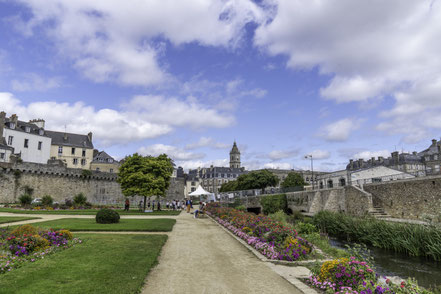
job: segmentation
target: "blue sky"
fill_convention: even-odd
[[[224,0],[200,1],[152,0],[114,1],[24,0],[14,1],[0,0],[0,108],[10,114],[17,113],[20,119],[45,118],[47,129],[83,133],[94,132],[94,146],[118,158],[136,152],[154,155],[165,152],[186,169],[201,166],[228,165],[228,153],[234,140],[240,145],[243,165],[250,169],[269,167],[309,169],[309,162],[303,158],[305,154],[314,154],[316,170],[337,170],[343,168],[350,158],[386,156],[393,151],[419,151],[429,146],[431,138],[439,138],[441,126],[439,111],[441,107],[441,4],[437,1],[376,1]]]

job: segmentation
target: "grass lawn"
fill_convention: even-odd
[[[115,224],[100,224],[96,223],[95,219],[81,219],[69,218],[67,219],[63,219],[50,221],[40,222],[32,225],[42,228],[59,230],[60,229],[67,229],[71,231],[138,231],[161,232],[166,232],[171,231],[176,221],[175,219],[120,219],[120,222]]]
[[[39,217],[0,217],[0,224],[6,223],[17,222],[26,220],[39,219]]]
[[[157,258],[167,239],[167,235],[122,235],[100,234],[77,234],[73,236],[82,238],[84,243],[39,260],[7,273],[0,275],[0,293],[20,293],[25,294],[42,293],[104,293],[108,294],[133,293],[138,293],[142,287],[146,276],[150,270],[157,262]]]
[[[52,214],[75,215],[95,215],[100,209],[93,209],[71,210],[70,209],[64,210],[54,210],[50,211],[44,210],[25,210],[13,208],[4,208],[0,208],[0,212],[16,213],[23,214]],[[121,209],[115,209],[121,215],[179,215],[180,211],[167,210],[157,211],[152,212],[148,213],[139,212],[139,210],[135,209],[131,210],[128,212]]]

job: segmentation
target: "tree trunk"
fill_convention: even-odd
[[[145,212],[146,208],[146,202],[147,196],[144,196],[144,207],[143,211]]]

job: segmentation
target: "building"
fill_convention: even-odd
[[[216,167],[212,166],[208,168],[201,168],[190,170],[187,178],[186,189],[186,195],[187,195],[195,190],[199,184],[206,190],[212,193],[219,193],[221,185],[225,183],[236,179],[241,174],[245,173],[245,168],[241,167],[240,152],[237,145],[235,141],[230,152],[230,160],[229,167]]]
[[[441,161],[441,141],[437,141],[436,139],[433,139],[431,145],[426,149],[422,151],[418,154],[421,158],[425,166],[425,170],[427,175],[436,175],[441,173],[440,169]]]
[[[7,146],[5,139],[2,137],[0,137],[0,162],[8,162],[10,161],[10,157],[13,153],[14,152],[14,148]]]
[[[358,186],[362,188],[364,184],[376,183],[383,182],[398,180],[406,179],[415,178],[415,175],[414,175],[398,170],[383,166],[372,167],[356,171],[350,173],[350,177],[351,185]]]
[[[346,170],[342,170],[329,173],[326,173],[319,175],[317,180],[319,189],[324,189],[328,188],[341,187],[348,185],[349,179],[349,174],[347,170],[345,169]]]
[[[13,152],[19,156],[24,162],[41,163],[46,164],[50,157],[51,139],[47,134],[47,133],[44,129],[44,120],[33,120],[28,122],[20,121],[15,113],[11,117],[7,118],[5,112],[0,112],[0,131],[2,142],[4,137],[7,148],[3,148],[6,157],[13,147]]]
[[[348,164],[346,168],[350,172],[362,169],[366,169],[378,166],[384,166],[410,174],[417,176],[423,176],[426,174],[426,170],[425,163],[421,155],[416,152],[410,153],[401,153],[401,154],[397,151],[391,153],[391,156],[387,158],[379,157],[376,159],[373,157],[367,161],[363,159],[359,159],[355,161],[351,159]]]
[[[99,151],[95,149],[94,152],[94,156],[92,161],[90,164],[90,169],[96,171],[106,172],[111,173],[117,173],[120,165],[119,162],[109,155],[104,151]]]
[[[303,178],[306,184],[308,184],[312,186],[313,179],[316,186],[317,186],[318,179],[320,175],[327,174],[327,172],[323,172],[315,171],[313,172],[308,170],[306,171],[302,170],[286,169],[272,169],[268,168],[265,170],[268,170],[279,178],[279,182],[277,186],[277,188],[279,188],[281,184],[285,179],[288,175],[288,174],[292,172],[300,174]]]
[[[53,160],[57,159],[65,162],[68,168],[73,168],[90,169],[94,156],[94,147],[92,141],[92,133],[85,135],[68,133],[64,132],[46,131],[47,134],[52,140],[50,151],[50,158]]]

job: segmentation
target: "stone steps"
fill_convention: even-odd
[[[373,207],[373,208],[370,212],[369,210],[369,214],[378,219],[390,218],[391,216],[386,213],[382,207]]]

